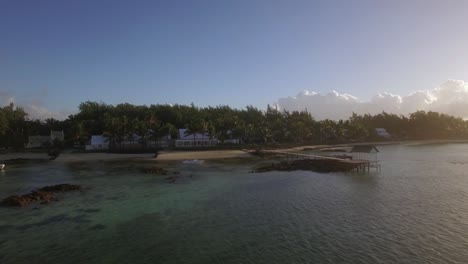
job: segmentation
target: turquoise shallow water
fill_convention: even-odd
[[[358,174],[322,174],[304,171],[290,172],[248,173],[256,163],[213,162],[198,166],[189,166],[176,163],[158,164],[181,172],[181,180],[174,184],[165,183],[162,176],[148,175],[140,172],[140,168],[148,163],[134,162],[45,163],[10,167],[0,177],[0,196],[27,192],[34,188],[49,184],[74,183],[84,185],[85,192],[64,194],[59,202],[27,208],[0,208],[0,263],[468,263],[468,145],[452,144],[423,146],[381,146],[382,173]]]

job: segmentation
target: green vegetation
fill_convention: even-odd
[[[15,107],[12,103],[7,106],[0,108],[0,146],[14,148],[16,148],[24,146],[24,136],[27,132],[33,122],[27,122],[26,119],[27,115],[22,108]]]
[[[240,110],[225,106],[199,108],[192,105],[160,105],[140,106],[126,103],[115,105],[93,102],[84,102],[79,105],[79,112],[62,121],[52,119],[40,120],[29,120],[26,113],[22,109],[11,104],[0,109],[0,147],[15,148],[22,148],[27,141],[28,135],[48,134],[50,130],[64,130],[66,145],[84,144],[93,135],[106,134],[115,145],[134,134],[141,135],[143,143],[171,133],[173,138],[177,138],[177,128],[188,128],[187,134],[206,133],[210,137],[216,137],[222,142],[231,137],[240,139],[246,144],[282,144],[335,143],[354,142],[383,139],[376,135],[375,128],[384,128],[392,135],[392,139],[440,139],[444,138],[463,139],[468,138],[468,121],[448,115],[431,112],[418,111],[407,117],[383,112],[376,115],[361,115],[353,114],[348,120],[314,120],[313,113],[293,111],[279,111],[269,105],[265,111],[252,106]]]

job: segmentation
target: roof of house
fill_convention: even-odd
[[[353,149],[352,147],[351,152],[355,152],[368,153],[372,152],[374,149],[376,153],[380,151],[375,147],[377,146],[371,145],[355,145],[357,146],[353,146]]]

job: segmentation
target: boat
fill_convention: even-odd
[[[195,159],[191,160],[185,160],[181,163],[186,164],[200,164],[204,163],[204,160],[200,160]]]

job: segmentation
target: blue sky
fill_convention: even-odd
[[[176,1],[70,1],[0,0],[0,97],[14,97],[19,104],[36,103],[52,111],[75,111],[78,104],[86,99],[111,103],[129,102],[139,104],[166,103],[196,104],[200,106],[226,104],[239,108],[251,104],[262,108],[283,97],[292,96],[305,89],[322,93],[333,90],[354,95],[364,101],[381,91],[404,95],[417,90],[430,89],[449,79],[468,80],[468,1],[449,0],[445,1],[415,0],[395,1],[264,1],[258,0]]]

